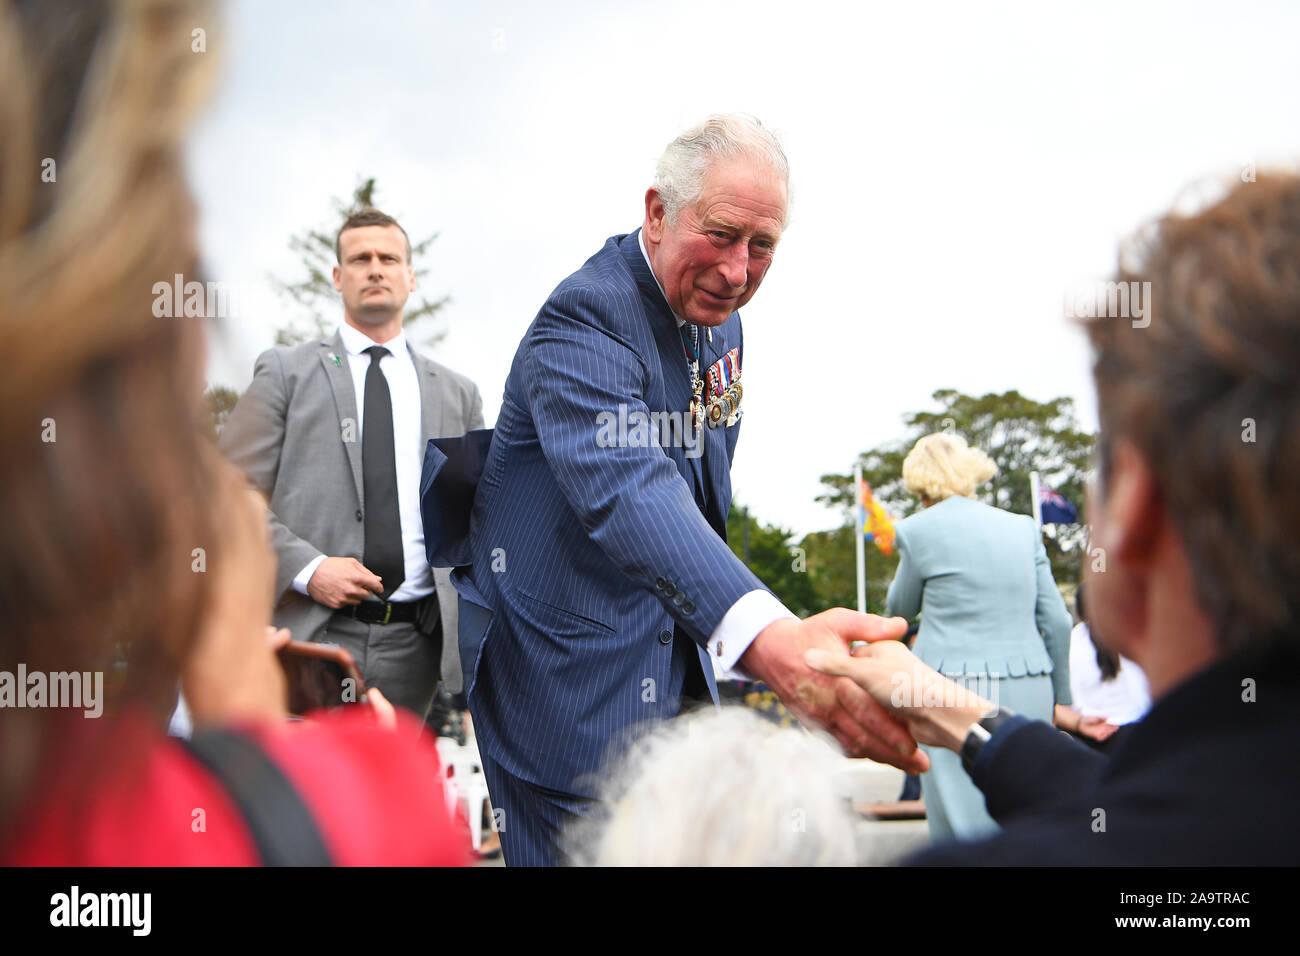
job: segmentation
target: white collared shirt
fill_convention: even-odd
[[[393,413],[393,430],[399,513],[406,579],[390,597],[389,601],[413,601],[432,593],[435,585],[425,552],[419,493],[423,451],[422,404],[418,374],[403,330],[394,338],[382,344],[390,353],[380,358],[379,366],[388,383]],[[355,394],[358,417],[356,440],[360,446],[364,435],[365,379],[372,360],[365,350],[378,344],[350,325],[343,323],[339,330],[346,352]],[[295,590],[307,595],[307,583],[326,556],[322,554],[302,569],[292,582]]]
[[[775,621],[787,618],[799,619],[768,590],[756,589],[745,594],[733,604],[720,621],[707,642],[708,653],[715,666],[715,673],[725,679],[753,679],[737,663],[761,631]],[[649,259],[642,232],[638,230],[638,245],[665,302],[667,297]],[[679,329],[686,321],[673,313]]]

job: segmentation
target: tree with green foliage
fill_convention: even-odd
[[[918,438],[936,431],[952,431],[989,454],[999,469],[996,476],[977,491],[977,496],[988,504],[1017,513],[1032,514],[1029,473],[1038,470],[1043,486],[1053,488],[1082,509],[1085,485],[1096,437],[1077,428],[1072,399],[1063,396],[1040,404],[1014,390],[1000,394],[966,395],[952,389],[939,389],[931,396],[940,407],[937,411],[916,411],[904,415],[905,434],[859,455],[864,478],[895,521],[920,509],[920,503],[903,488],[902,462]],[[1086,535],[1083,524],[1045,527],[1045,542],[1057,582],[1078,582]],[[826,490],[816,500],[845,510],[846,522],[852,521],[855,499],[851,475],[827,474],[820,479]]]
[[[810,534],[797,542],[794,534],[787,529],[762,523],[741,506],[734,506],[728,517],[728,542],[733,551],[760,580],[795,614],[804,617],[834,606],[856,608],[856,580],[853,529],[849,526]],[[866,550],[867,610],[883,614],[885,594],[897,565],[897,555],[886,556],[869,544]]]
[[[206,416],[203,424],[205,429],[212,438],[218,437],[229,416],[239,399],[240,393],[233,389],[223,386],[212,386],[205,393]]]
[[[820,603],[808,569],[807,556],[793,543],[794,533],[786,529],[761,523],[750,515],[747,508],[733,505],[728,517],[727,534],[729,544],[733,551],[760,580],[794,613],[802,617],[826,609]]]
[[[298,313],[276,331],[276,345],[292,345],[315,338],[326,337],[339,320],[340,298],[333,287],[332,270],[337,263],[335,244],[337,230],[350,214],[375,204],[377,189],[375,177],[364,179],[353,192],[350,202],[345,203],[336,197],[330,199],[335,209],[334,225],[305,230],[290,237],[288,246],[300,256],[305,277],[289,282],[273,276],[271,280],[279,293],[298,307]],[[447,294],[437,299],[426,299],[421,292],[428,269],[416,267],[417,301],[408,302],[403,321],[404,328],[438,313],[450,300]],[[413,264],[421,260],[439,235],[435,233],[419,241],[411,240],[411,258]],[[436,344],[446,333],[438,332],[420,337],[419,344],[426,346]]]
[[[855,524],[850,522],[838,528],[807,534],[799,545],[807,555],[808,571],[819,608],[838,607],[857,608]],[[867,542],[864,547],[866,612],[884,615],[887,590],[897,568],[898,558],[896,551],[886,557],[874,544]]]

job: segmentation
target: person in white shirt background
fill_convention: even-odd
[[[1070,678],[1073,707],[1085,717],[1104,717],[1114,729],[1105,739],[1098,741],[1080,738],[1103,752],[1113,749],[1124,735],[1124,729],[1142,718],[1151,707],[1151,698],[1146,677],[1139,665],[1125,657],[1098,645],[1091,635],[1085,612],[1085,588],[1082,582],[1076,593],[1076,611],[1080,621],[1072,628],[1070,643]]]

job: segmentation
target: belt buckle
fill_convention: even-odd
[[[386,601],[384,602],[385,612],[383,618],[377,622],[381,625],[387,625],[390,621],[393,606],[391,602]]]

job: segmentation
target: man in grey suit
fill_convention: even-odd
[[[420,355],[408,344],[402,326],[405,303],[416,284],[408,237],[395,220],[373,208],[350,215],[337,234],[333,282],[344,303],[344,320],[334,337],[269,350],[258,357],[252,384],[235,407],[221,435],[220,448],[269,499],[273,543],[277,556],[275,625],[289,628],[295,639],[337,643],[352,653],[368,686],[376,686],[394,703],[424,716],[442,673],[459,691],[460,669],[457,648],[457,600],[446,569],[431,569],[426,561],[419,505],[419,480],[424,447],[430,438],[453,437],[483,426],[482,399],[473,381]]]

